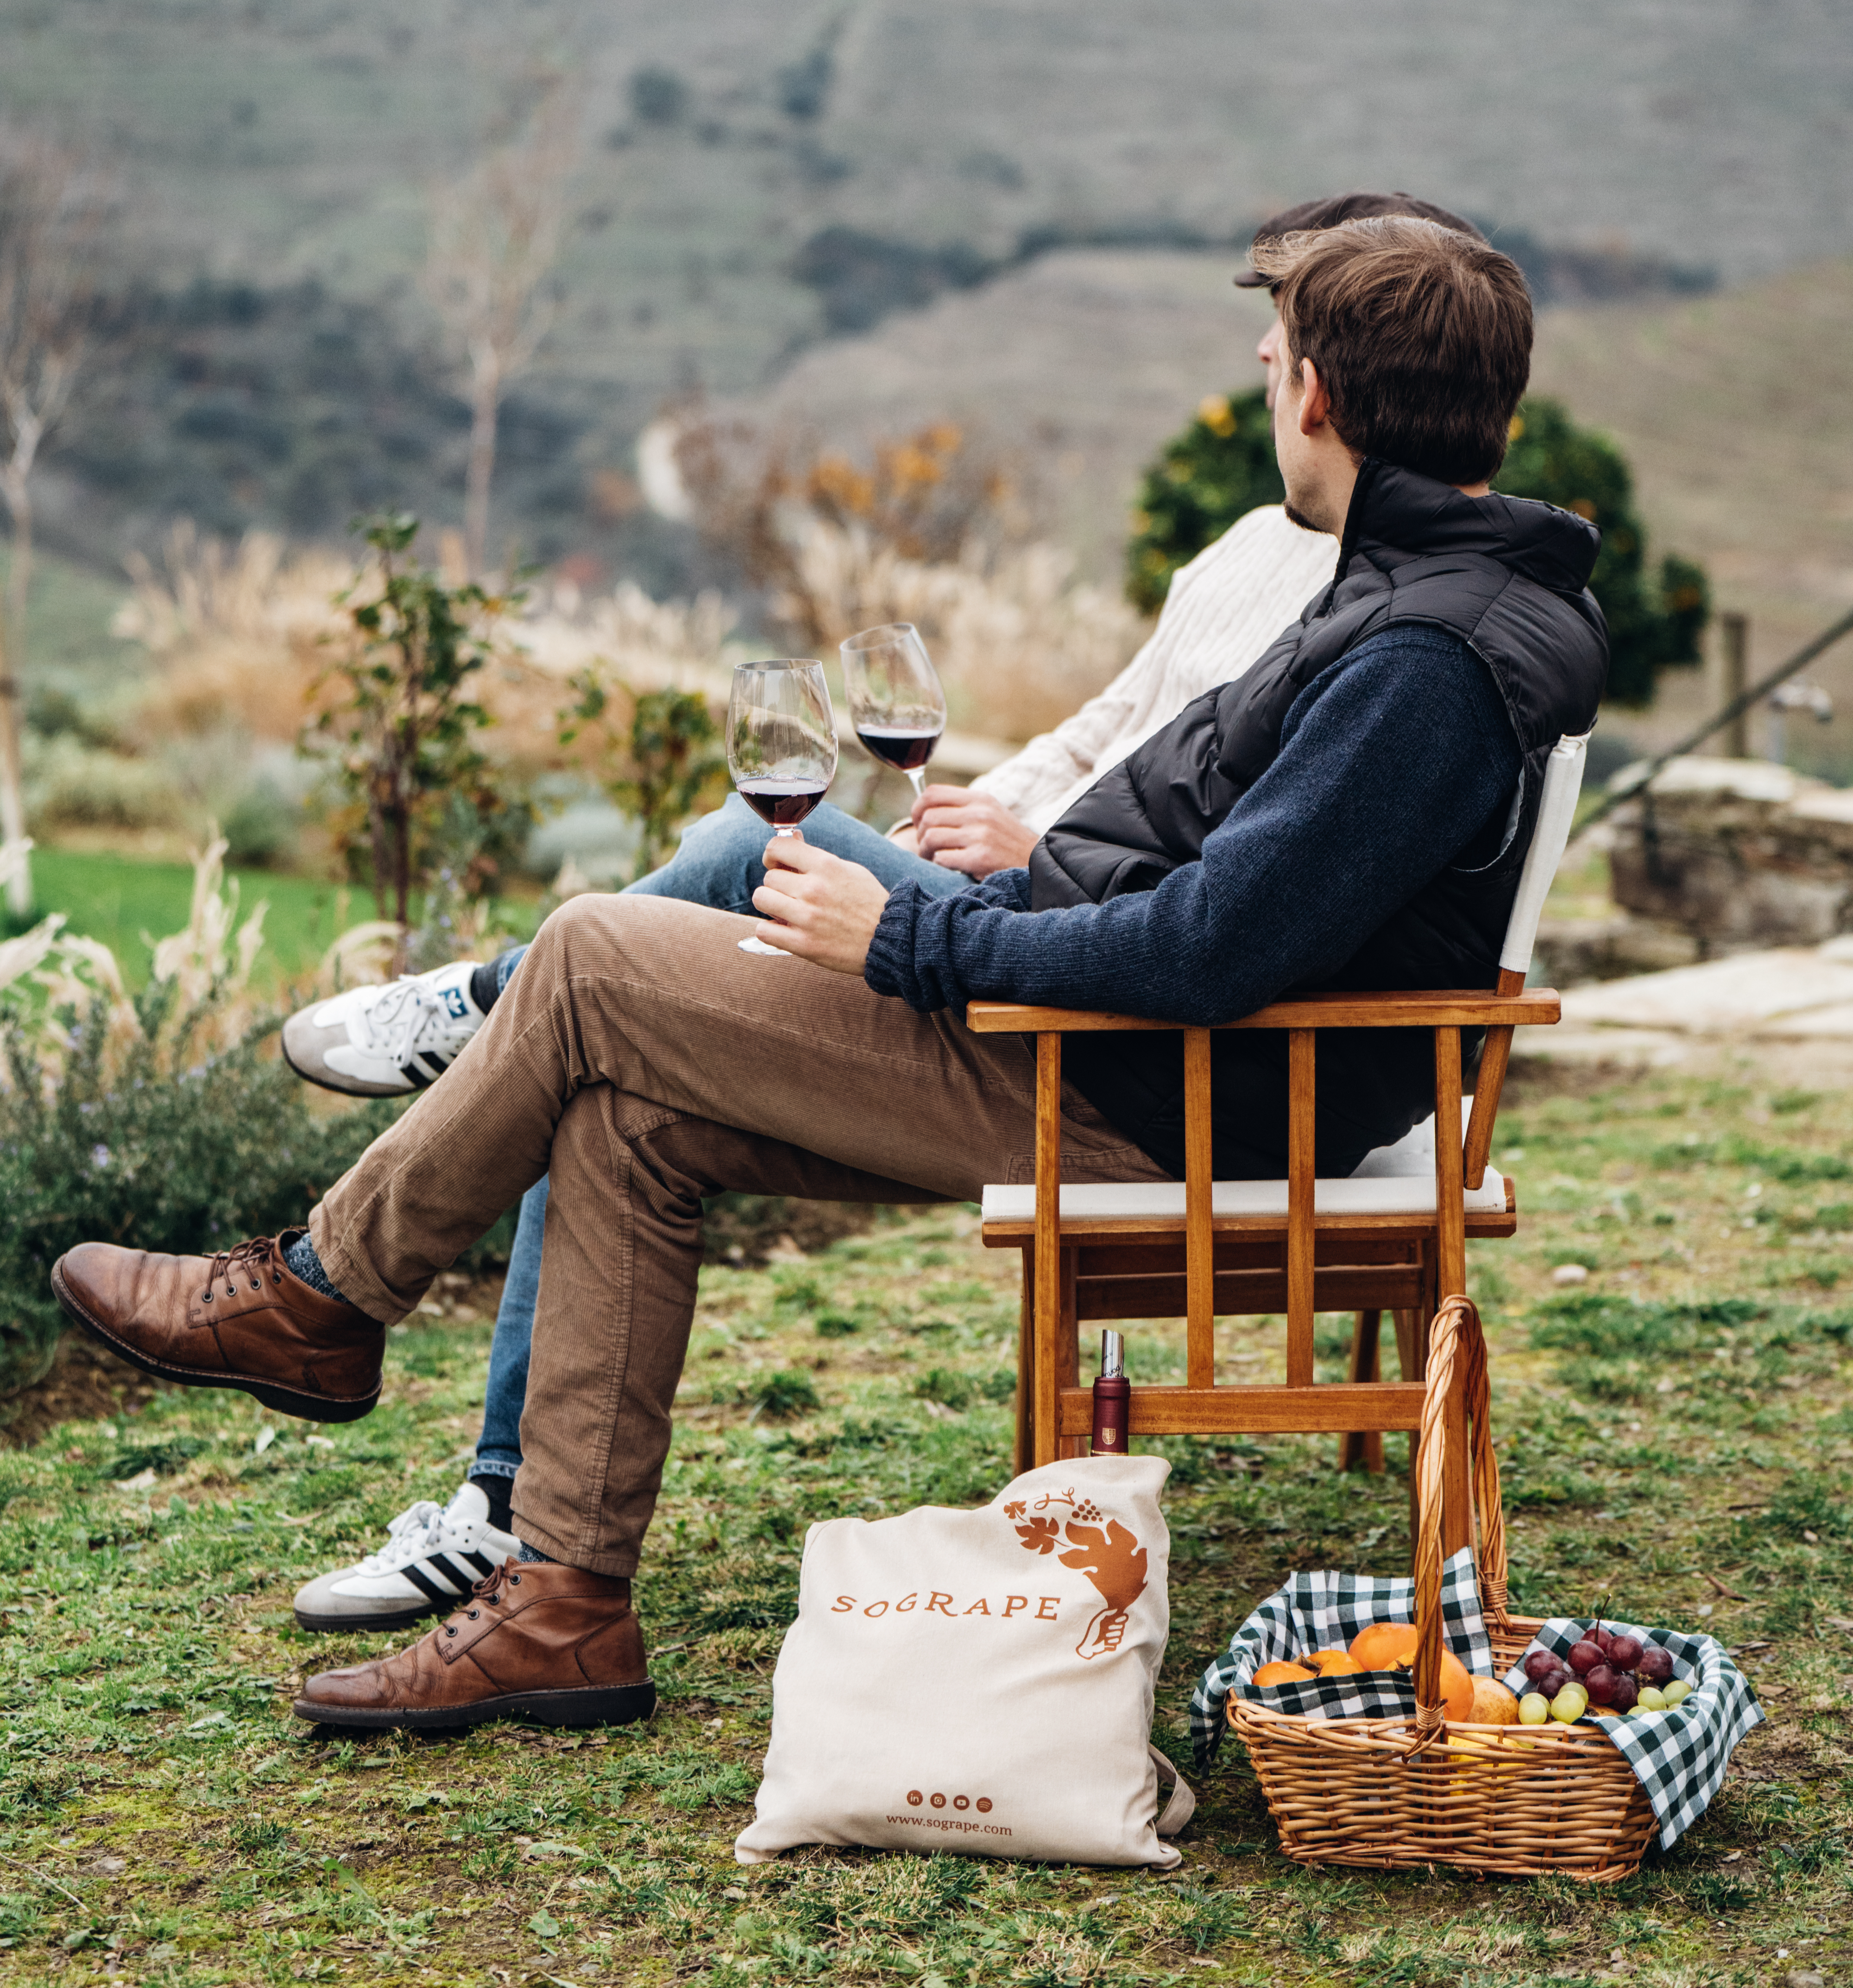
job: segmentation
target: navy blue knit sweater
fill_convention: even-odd
[[[1489,669],[1456,635],[1427,626],[1400,624],[1364,641],[1307,687],[1288,712],[1277,757],[1204,842],[1201,861],[1178,868],[1155,889],[1090,904],[1030,912],[1027,870],[1000,871],[969,891],[935,898],[905,883],[891,894],[864,967],[867,985],[924,1013],[985,998],[1056,1004],[1209,1026],[1237,1017],[1338,969],[1388,915],[1450,864],[1487,862],[1499,848],[1520,768],[1520,750]]]

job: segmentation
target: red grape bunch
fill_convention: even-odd
[[[1645,1641],[1632,1632],[1611,1631],[1598,1622],[1585,1631],[1562,1659],[1544,1648],[1533,1650],[1523,1665],[1531,1688],[1520,1703],[1521,1723],[1540,1725],[1549,1716],[1571,1723],[1589,1710],[1613,1716],[1669,1709],[1682,1702],[1692,1689],[1689,1682],[1675,1679],[1673,1658],[1663,1645]]]

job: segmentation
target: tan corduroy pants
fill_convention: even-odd
[[[738,950],[755,921],[668,899],[634,894],[576,898],[549,919],[479,1032],[445,1075],[331,1188],[309,1220],[326,1273],[351,1302],[389,1323],[412,1311],[432,1280],[544,1172],[552,1177],[514,1506],[519,1537],[558,1560],[614,1576],[632,1574],[658,1489],[696,1291],[703,1197],[727,1190],[877,1202],[976,1199],[983,1183],[1033,1178],[1033,1059],[1023,1038],[972,1035],[952,1013],[923,1016],[850,977]],[[1065,1178],[1162,1180],[1163,1172],[1072,1093],[1063,1100]]]

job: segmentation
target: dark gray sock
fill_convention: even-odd
[[[306,1230],[284,1253],[283,1260],[292,1273],[316,1291],[342,1303],[350,1302],[328,1278]]]
[[[479,1474],[472,1472],[467,1480],[485,1493],[489,1502],[488,1523],[504,1533],[512,1530],[512,1517],[511,1503],[513,1479],[498,1473]]]
[[[524,1564],[555,1564],[551,1557],[539,1552],[523,1540],[520,1546],[519,1560]]]
[[[477,965],[473,971],[469,984],[470,999],[485,1016],[492,1007],[500,992],[497,962],[492,961]]]

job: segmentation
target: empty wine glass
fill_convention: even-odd
[[[822,663],[814,660],[781,660],[739,664],[734,671],[728,725],[728,766],[739,793],[779,837],[789,837],[821,801],[837,769],[837,745],[835,723]],[[739,942],[742,951],[781,958],[790,955],[753,936]]]
[[[896,623],[863,631],[840,644],[846,685],[857,739],[874,756],[907,774],[917,800],[923,790],[925,768],[945,728],[947,713],[943,690],[918,630],[911,624]]]

